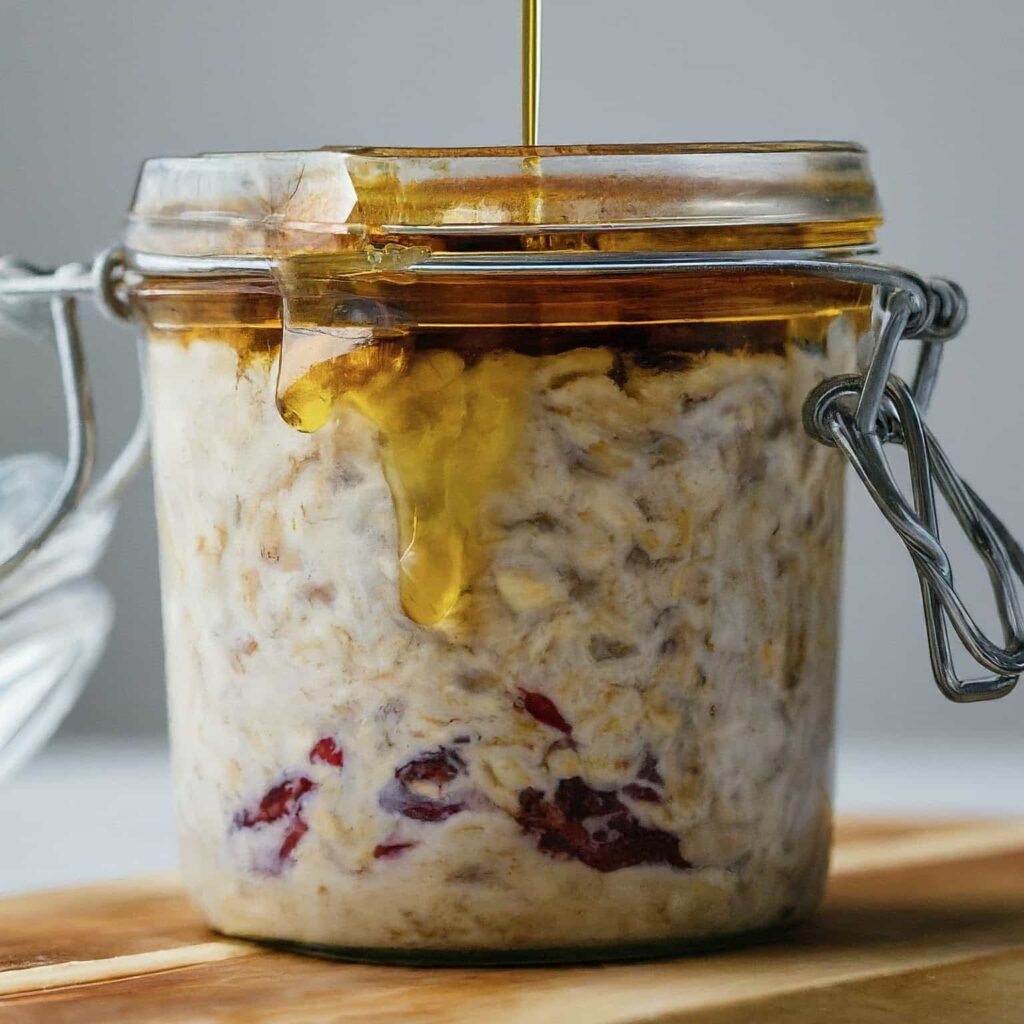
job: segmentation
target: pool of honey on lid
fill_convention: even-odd
[[[522,433],[535,374],[558,353],[586,350],[593,372],[606,373],[628,393],[631,372],[680,372],[680,393],[685,393],[684,369],[705,351],[727,351],[737,355],[779,353],[791,344],[824,348],[827,326],[842,312],[854,316],[858,333],[868,324],[870,291],[862,286],[769,274],[662,274],[553,276],[517,274],[482,281],[453,275],[424,281],[399,273],[340,275],[321,259],[317,271],[283,275],[284,303],[278,283],[145,281],[134,294],[154,342],[226,343],[237,351],[241,365],[277,365],[276,402],[284,422],[303,432],[318,431],[341,405],[356,409],[380,432],[382,465],[393,497],[398,529],[401,603],[406,614],[419,625],[432,626],[458,611],[459,599],[486,565],[488,538],[479,512],[487,495],[508,485]]]

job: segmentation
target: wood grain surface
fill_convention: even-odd
[[[923,1022],[927,1024],[1008,1024],[1024,1020],[1024,821],[861,821],[840,824],[827,902],[814,921],[780,938],[728,952],[626,965],[503,969],[418,969],[329,963],[221,938],[205,928],[190,910],[173,876],[137,879],[0,899],[0,1021],[55,1024],[94,1022],[202,1022],[206,1024],[379,1024],[404,1022],[474,1024],[653,1024],[657,1022],[756,1024]]]

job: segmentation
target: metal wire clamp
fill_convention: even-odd
[[[919,577],[933,674],[940,691],[950,700],[963,703],[1003,697],[1013,689],[1024,667],[1024,623],[1016,584],[1024,582],[1024,552],[1002,522],[959,475],[923,419],[937,377],[943,342],[955,336],[966,319],[966,299],[958,286],[942,278],[925,281],[926,305],[921,307],[911,294],[898,288],[888,289],[884,323],[866,374],[830,378],[813,390],[804,404],[804,422],[809,435],[824,444],[836,447],[846,456],[876,504],[906,546]],[[987,636],[967,609],[955,587],[951,562],[940,540],[935,497],[936,484],[966,536],[988,570],[1003,638],[1001,645]],[[900,340],[917,336],[923,344],[912,387],[890,372]],[[991,674],[971,679],[959,677],[953,663],[947,623],[951,623],[968,654]],[[905,449],[911,476],[912,500],[908,500],[895,479],[884,452],[885,443],[896,443]]]
[[[53,333],[60,366],[67,431],[67,457],[60,483],[40,517],[17,542],[12,552],[0,564],[0,581],[11,574],[56,531],[63,521],[80,505],[108,503],[113,500],[147,455],[148,419],[145,391],[142,387],[138,419],[126,443],[98,483],[90,489],[95,461],[95,417],[89,380],[75,304],[80,297],[92,297],[101,311],[112,320],[125,321],[131,316],[122,288],[124,257],[119,247],[102,252],[89,266],[72,262],[49,273],[16,260],[0,259],[0,331],[33,337]]]

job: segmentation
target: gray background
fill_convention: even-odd
[[[541,137],[546,142],[672,141],[705,139],[852,138],[869,145],[889,220],[881,239],[887,259],[958,278],[973,299],[971,327],[949,352],[931,420],[957,463],[1017,530],[1024,531],[1024,500],[1019,453],[1024,342],[1019,339],[1024,208],[1020,103],[1024,88],[1024,6],[1013,2],[755,0],[693,4],[670,0],[548,0],[545,10]],[[258,1],[254,0],[0,0],[0,249],[44,264],[85,257],[116,236],[139,162],[147,155],[345,144],[468,145],[515,142],[518,129],[518,2],[511,0]],[[1001,705],[956,708],[943,702],[930,683],[916,585],[906,555],[858,488],[851,487],[841,674],[841,731],[851,738],[871,734],[1009,738],[1024,724],[1024,695]],[[67,728],[80,731],[156,731],[163,728],[161,648],[150,481],[146,475],[131,487],[102,574],[118,598],[118,619],[108,653]],[[62,444],[52,361],[39,349],[6,345],[0,353],[0,453]],[[89,318],[91,358],[106,450],[128,429],[137,402],[128,334]],[[977,600],[984,594],[980,573],[966,572],[962,585]]]

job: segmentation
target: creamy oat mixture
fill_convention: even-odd
[[[392,382],[443,379],[449,434],[417,451],[395,435],[415,425],[375,408],[366,393],[337,404],[321,429],[307,435],[284,423],[275,402],[276,364],[241,360],[233,347],[213,337],[150,344],[154,441],[166,640],[183,867],[190,890],[211,923],[224,932],[346,947],[505,948],[623,943],[735,933],[800,917],[817,899],[827,864],[837,576],[841,521],[841,460],[802,434],[799,409],[810,386],[827,374],[851,369],[854,329],[842,318],[831,326],[826,352],[791,344],[785,354],[709,353],[676,368],[645,369],[599,348],[540,357],[494,352],[466,365],[454,352],[419,352]],[[507,418],[493,422],[481,396],[504,381]],[[476,445],[484,452],[475,473],[467,470]]]

